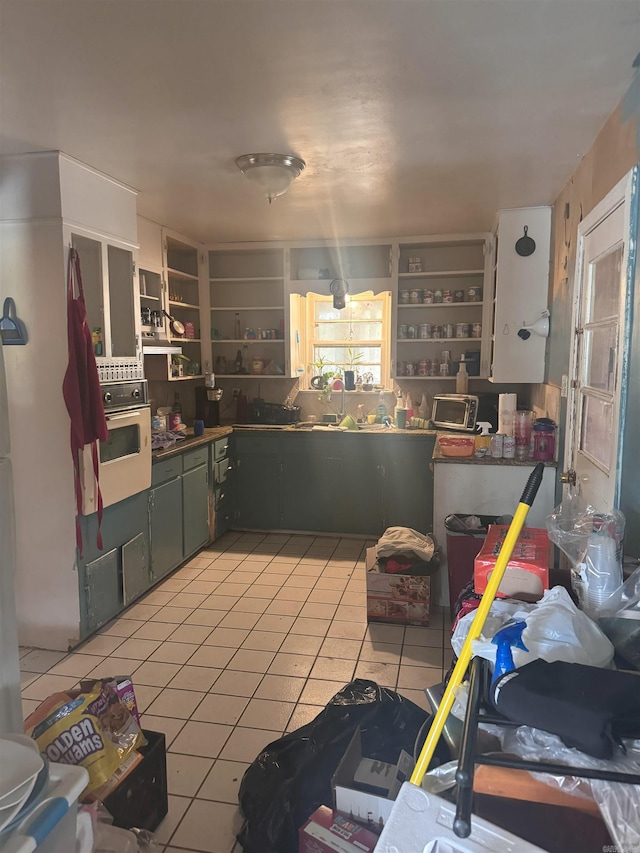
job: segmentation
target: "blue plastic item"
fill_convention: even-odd
[[[515,647],[524,651],[529,651],[522,641],[522,633],[526,626],[526,622],[522,620],[511,620],[497,632],[492,639],[492,643],[497,646],[496,659],[494,671],[492,679],[492,685],[503,675],[514,670],[515,666],[512,654],[511,649]]]

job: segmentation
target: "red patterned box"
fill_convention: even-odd
[[[372,853],[378,840],[378,836],[346,817],[334,812],[326,806],[321,806],[314,812],[306,823],[299,831],[299,853],[332,853],[336,851],[340,853]]]
[[[549,564],[550,544],[546,530],[535,528],[522,528],[498,590],[498,597],[517,597],[538,600],[549,586]],[[475,592],[483,594],[495,566],[496,561],[509,527],[502,525],[491,525],[481,549],[474,561],[474,578]]]

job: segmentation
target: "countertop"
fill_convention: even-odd
[[[168,448],[153,451],[152,458],[153,462],[164,460],[188,450],[214,441],[220,438],[235,432],[251,433],[260,432],[275,432],[289,434],[335,434],[355,436],[362,436],[366,435],[392,437],[392,436],[419,437],[438,434],[433,430],[409,429],[398,429],[394,428],[378,430],[368,430],[352,431],[329,427],[325,429],[315,430],[310,427],[302,428],[293,424],[276,426],[267,424],[251,425],[229,425],[205,430],[202,436],[194,437],[192,427],[186,430],[186,438],[178,440],[175,444]]]
[[[481,457],[469,456],[471,457],[454,457],[444,456],[441,451],[438,443],[436,442],[431,461],[441,463],[475,465],[506,467],[531,467],[537,465],[537,460],[530,459],[523,461],[512,459],[498,458],[494,458],[488,455]],[[544,463],[545,467],[557,467],[557,462],[553,460]],[[455,433],[440,433],[442,434],[452,435]]]
[[[231,426],[222,426],[217,428],[205,429],[203,436],[194,436],[192,427],[186,430],[186,438],[178,440],[170,447],[166,449],[153,450],[152,457],[153,462],[163,460],[179,454],[187,450],[206,444],[210,443],[220,438],[230,434],[234,431]]]

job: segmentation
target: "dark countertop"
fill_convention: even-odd
[[[432,456],[432,461],[439,463],[458,464],[511,467],[531,467],[537,465],[537,460],[530,459],[523,461],[512,459],[498,458],[494,458],[488,455],[479,458],[474,456],[466,457],[452,457],[443,455],[437,441]],[[553,460],[544,463],[545,467],[557,467],[557,462]],[[440,433],[444,435],[454,435],[454,433]]]
[[[152,461],[154,462],[166,459],[179,454],[187,450],[206,444],[210,443],[220,438],[230,434],[234,431],[230,425],[205,430],[202,436],[194,436],[192,427],[186,430],[186,438],[179,440],[169,448],[156,450],[152,452]]]
[[[276,432],[280,434],[322,434],[359,435],[388,436],[420,437],[438,434],[433,430],[407,429],[362,430],[357,432],[332,428],[317,430],[309,428],[300,428],[294,424],[277,426],[266,425],[243,425],[223,426],[206,430],[202,436],[194,437],[192,428],[188,428],[186,432],[186,438],[179,440],[169,448],[156,450],[152,454],[152,461],[155,462],[169,458],[190,449],[209,443],[234,432],[253,433],[271,433]]]

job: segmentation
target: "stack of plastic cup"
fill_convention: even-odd
[[[525,461],[529,458],[532,428],[533,412],[526,410],[517,410],[514,414],[514,435],[516,443],[515,454],[516,460]]]
[[[623,580],[621,567],[617,557],[617,551],[615,539],[610,536],[606,526],[599,526],[598,516],[594,516],[593,530],[588,539],[585,560],[583,582],[584,580],[584,599],[585,609],[591,617],[595,618],[605,602],[620,586]]]

